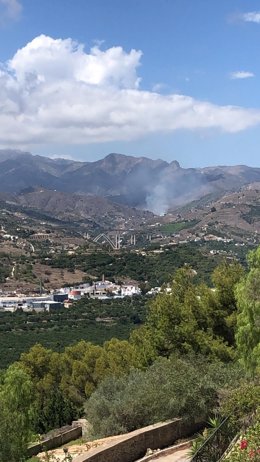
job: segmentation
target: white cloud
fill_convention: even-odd
[[[253,72],[245,71],[238,71],[230,73],[230,78],[233,79],[245,79],[255,77],[255,74]]]
[[[43,82],[47,85],[51,83],[55,85],[59,82],[68,82],[80,85],[84,84],[101,86],[113,84],[119,87],[124,87],[137,88],[141,79],[137,78],[136,69],[138,67],[142,53],[140,51],[132,50],[127,55],[121,47],[114,47],[102,52],[96,45],[91,49],[90,54],[86,54],[82,45],[70,39],[53,39],[47,36],[42,35],[37,37],[29,43],[23,48],[17,51],[14,57],[9,61],[8,65],[9,69],[13,72],[19,81],[24,83],[33,81]]]
[[[260,23],[260,11],[255,11],[251,12],[248,12],[241,15],[241,19],[246,22],[249,22]]]
[[[22,10],[22,6],[19,0],[0,0],[0,24],[4,25],[7,20],[15,20],[19,19]]]
[[[41,35],[16,52],[12,59],[0,66],[0,145],[27,146],[38,144],[65,143],[70,144],[103,142],[121,140],[131,140],[150,133],[175,131],[179,129],[196,130],[218,129],[226,132],[235,133],[260,123],[260,110],[253,110],[232,106],[220,106],[195,99],[189,96],[174,94],[163,95],[156,92],[143,91],[139,88],[140,80],[137,73],[142,53],[136,50],[126,52],[120,47],[115,47],[102,51],[96,46],[86,53],[82,45],[69,39],[56,39]]]
[[[152,91],[158,93],[159,93],[163,90],[167,88],[167,87],[168,86],[163,83],[159,83],[161,82],[154,84],[152,87]]]

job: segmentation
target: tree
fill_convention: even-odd
[[[0,428],[0,458],[1,462],[21,462],[26,460],[27,449],[31,434],[33,415],[33,387],[29,375],[18,364],[13,364],[7,371],[2,378],[2,382],[0,385],[0,419],[1,423]]]
[[[142,326],[133,330],[130,335],[130,343],[135,347],[137,360],[141,368],[146,367],[152,364],[157,357],[157,354],[154,345],[151,329],[148,328],[147,325],[142,325]]]
[[[152,300],[147,319],[147,333],[152,342],[153,347],[159,356],[168,356],[173,352],[177,351],[183,354],[194,352],[218,357],[225,361],[230,360],[233,356],[233,352],[226,344],[223,338],[214,331],[214,326],[213,317],[215,300],[212,291],[204,285],[198,287],[194,285],[193,280],[194,272],[188,267],[183,267],[175,273],[170,293],[165,291]]]
[[[235,287],[244,275],[244,271],[239,262],[229,262],[225,259],[221,264],[216,267],[212,275],[212,281],[215,287],[215,299],[213,315],[214,325],[214,331],[216,334],[221,336],[227,341],[229,345],[233,345],[235,341],[235,330],[237,318],[237,306],[235,294]]]
[[[65,373],[64,364],[62,360],[62,356],[58,353],[46,348],[39,344],[35,344],[28,352],[21,355],[21,363],[31,379],[34,386],[35,400],[34,406],[35,408],[35,430],[41,433],[49,430],[56,426],[61,426],[70,423],[73,419],[77,417],[77,408],[70,398],[66,396],[61,385],[62,378]]]
[[[113,338],[109,341],[105,342],[103,347],[102,352],[96,362],[95,371],[95,375],[98,382],[102,381],[105,377],[110,375],[119,376],[128,373],[131,367],[138,367],[139,365],[138,359],[136,353],[135,347],[127,341],[126,341]]]
[[[249,272],[237,286],[236,291],[236,295],[239,311],[237,322],[236,342],[242,363],[251,374],[254,374],[258,366],[260,366],[260,246],[255,251],[251,251],[248,256]]]
[[[81,341],[76,344],[66,348],[64,353],[62,354],[63,368],[64,371],[62,375],[61,386],[65,396],[71,400],[76,406],[81,406],[86,398],[89,397],[96,387],[97,383],[95,371],[96,366],[96,362],[102,353],[102,347],[100,346],[91,344],[90,342]]]

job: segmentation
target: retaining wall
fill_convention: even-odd
[[[41,452],[52,450],[57,448],[69,442],[77,439],[81,437],[82,435],[82,427],[80,426],[75,426],[75,427],[68,430],[57,435],[42,441],[28,448],[28,457],[31,457],[36,455]]]
[[[164,448],[172,445],[178,439],[187,437],[194,434],[204,426],[204,422],[188,422],[181,419],[175,419],[174,421],[153,425],[130,433],[122,437],[122,439],[117,442],[109,444],[105,447],[92,450],[83,455],[76,457],[73,462],[133,462],[145,455],[148,448],[155,449]]]

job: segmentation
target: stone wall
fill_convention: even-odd
[[[74,459],[74,462],[133,462],[145,455],[148,448],[154,449],[163,448],[173,445],[176,440],[190,436],[200,430],[203,426],[205,422],[188,422],[181,419],[176,419],[172,421],[149,426],[122,436],[121,440],[115,443],[112,443],[102,448],[98,448],[90,451],[83,455],[79,456]]]
[[[82,435],[82,427],[80,426],[75,426],[75,427],[61,433],[57,435],[53,436],[34,445],[29,447],[28,450],[28,457],[31,457],[37,455],[38,453],[55,449],[69,442],[77,439],[81,437]]]

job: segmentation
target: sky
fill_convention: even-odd
[[[244,164],[260,168],[259,148],[260,144],[260,0],[5,0],[0,0],[0,148],[27,150],[35,154],[91,161],[99,159],[112,152],[168,160],[178,160],[183,167]]]

